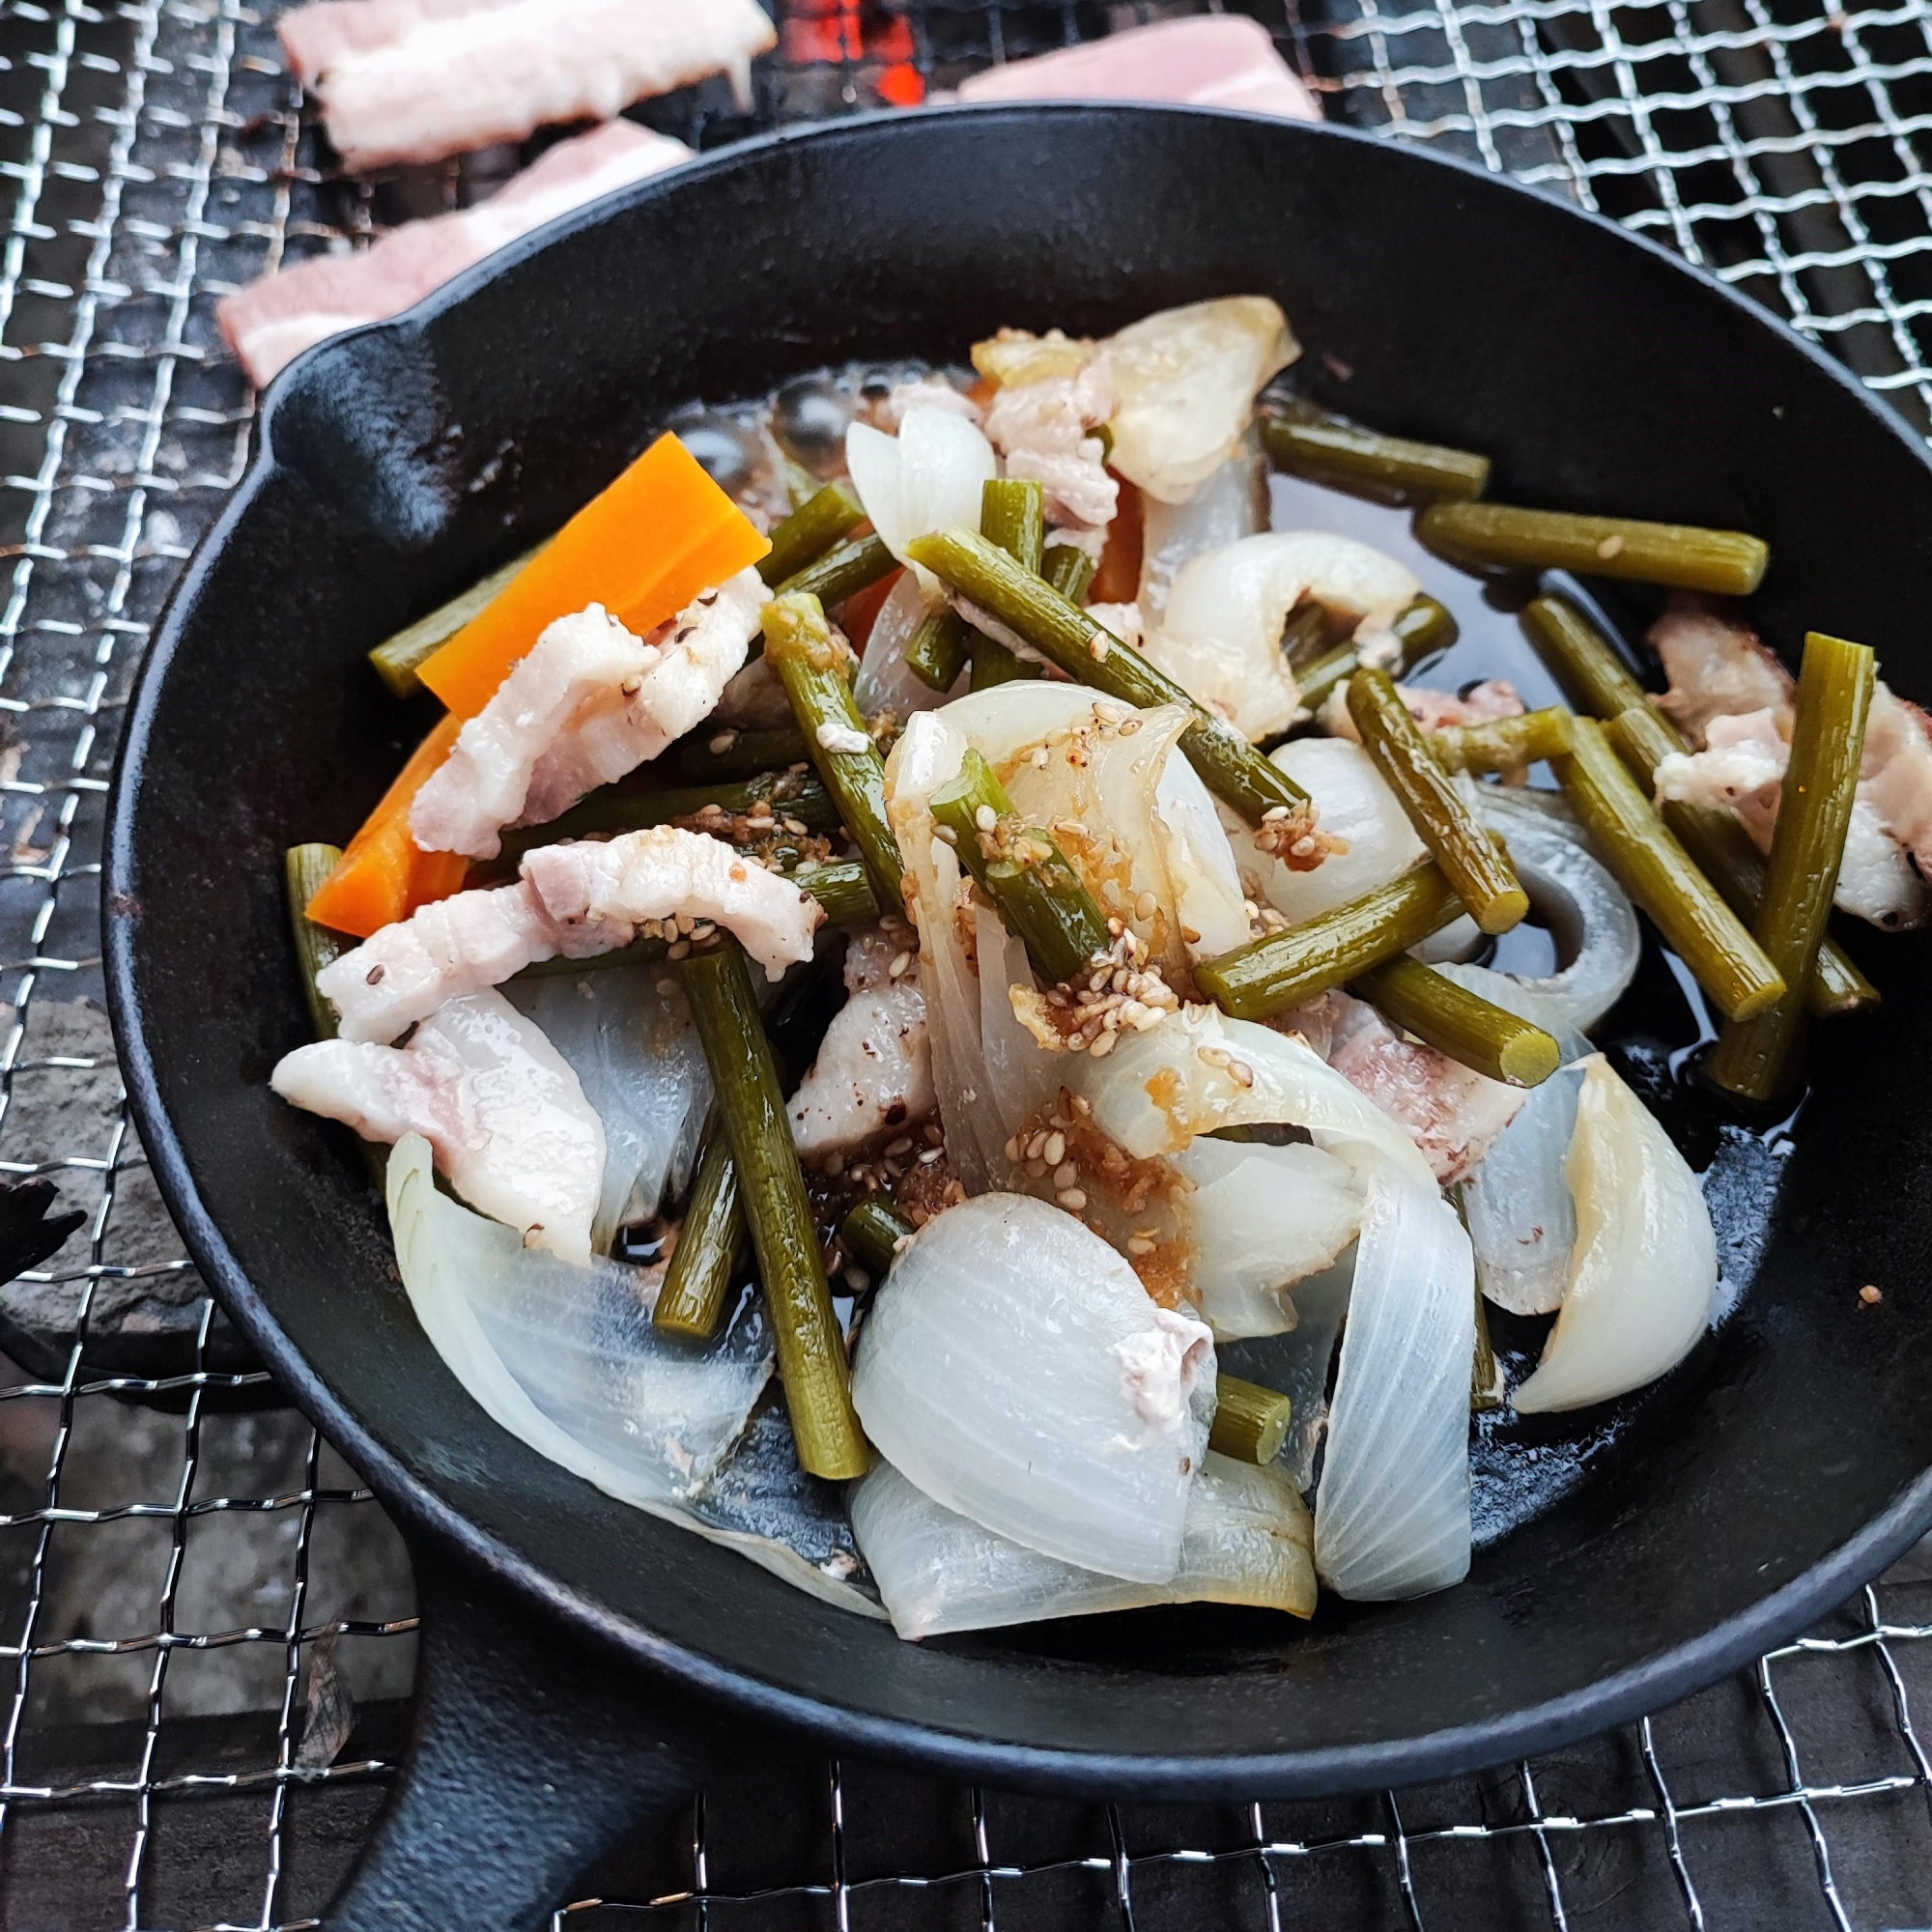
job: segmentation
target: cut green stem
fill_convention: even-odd
[[[1549,594],[1533,599],[1521,612],[1520,623],[1531,643],[1575,708],[1605,721],[1631,708],[1647,705],[1647,696],[1613,646],[1582,610],[1567,598]]]
[[[1064,598],[1075,606],[1083,606],[1097,571],[1097,561],[1081,547],[1072,543],[1049,544],[1044,553],[1041,574],[1049,584]]]
[[[1734,810],[1671,800],[1659,807],[1662,816],[1690,856],[1747,925],[1754,922],[1763,895],[1767,864]],[[1646,703],[1625,711],[1606,724],[1606,736],[1645,791],[1654,795],[1656,768],[1663,756],[1689,749],[1680,733]],[[1828,935],[1821,944],[1814,972],[1806,986],[1806,1007],[1814,1017],[1832,1017],[1880,1004],[1880,993],[1839,945]]]
[[[690,784],[716,784],[775,772],[809,762],[810,753],[794,723],[787,722],[781,725],[751,728],[703,725],[681,742],[678,758],[679,775]]]
[[[1484,933],[1500,934],[1519,924],[1529,909],[1529,899],[1506,856],[1498,850],[1434,755],[1386,672],[1357,669],[1348,684],[1348,705],[1365,749],[1448,880]]]
[[[677,1240],[653,1311],[653,1324],[663,1332],[701,1341],[715,1335],[749,1238],[740,1199],[737,1172],[728,1138],[714,1119],[708,1132]]]
[[[1518,770],[1572,750],[1571,713],[1563,707],[1547,707],[1512,717],[1449,727],[1426,734],[1427,747],[1440,768],[1452,774],[1479,775]]]
[[[980,634],[955,613],[949,610],[929,612],[920,626],[906,651],[906,668],[935,692],[950,693],[967,666]]]
[[[1428,864],[1299,925],[1263,937],[1194,967],[1195,984],[1234,1018],[1262,1019],[1360,977],[1383,961],[1405,952],[1463,915],[1465,908],[1436,865]]]
[[[1756,591],[1769,561],[1768,545],[1747,533],[1634,520],[1527,509],[1499,503],[1437,503],[1420,511],[1414,526],[1420,541],[1451,561],[1473,569],[1557,570],[1633,580],[1722,595],[1745,596]]]
[[[370,663],[390,692],[401,699],[412,696],[422,690],[416,668],[476,616],[546,546],[540,545],[497,569],[447,603],[384,641],[368,653]]]
[[[1561,1049],[1552,1035],[1496,1006],[1423,963],[1400,954],[1370,970],[1350,986],[1399,1026],[1458,1062],[1492,1079],[1522,1088],[1540,1085],[1561,1065]]]
[[[1383,435],[1297,397],[1279,415],[1264,418],[1261,435],[1267,453],[1276,466],[1313,481],[1386,504],[1406,507],[1446,499],[1478,498],[1486,488],[1491,466],[1488,457],[1464,450]]]
[[[840,1226],[840,1243],[876,1281],[888,1271],[898,1253],[898,1243],[912,1237],[916,1229],[884,1196],[871,1194],[855,1205]]]
[[[1041,569],[1045,535],[1044,490],[1038,482],[1020,479],[993,479],[983,484],[980,525],[983,537],[1010,556],[1022,569],[1038,576]],[[973,690],[978,691],[1008,682],[1041,677],[1044,666],[1020,658],[1006,643],[969,626]]]
[[[777,586],[815,563],[866,521],[866,510],[849,483],[838,481],[824,485],[771,531],[771,549],[756,568],[767,586]]]
[[[1554,761],[1559,780],[1601,856],[1629,895],[1649,917],[1727,1018],[1747,1017],[1771,1006],[1786,988],[1781,975],[1722,896],[1694,864],[1612,749],[1597,720],[1579,717],[1573,722],[1574,750]]]
[[[1138,709],[1177,702],[1193,710],[1196,720],[1180,737],[1181,748],[1208,786],[1253,825],[1277,807],[1289,810],[1306,802],[1306,795],[1231,726],[1196,703],[1185,691],[1085,612],[979,534],[961,529],[920,537],[908,547],[910,554],[958,593],[1075,679]]]
[[[787,592],[774,599],[765,611],[766,655],[787,696],[812,759],[838,807],[839,817],[869,867],[881,905],[891,907],[901,903],[903,864],[886,810],[884,764],[859,714],[846,674],[851,653],[834,638],[818,598]]]
[[[1766,1100],[1776,1092],[1802,1018],[1804,996],[1833,899],[1861,769],[1866,724],[1876,677],[1874,653],[1867,647],[1819,633],[1807,634],[1798,683],[1792,741],[1754,931],[1790,991],[1757,1014],[1724,1029],[1705,1066],[1717,1084],[1747,1099]]]
[[[1209,1431],[1208,1447],[1217,1453],[1250,1463],[1264,1464],[1274,1462],[1282,1451],[1293,1417],[1293,1404],[1287,1395],[1223,1373],[1216,1381],[1217,1407]]]
[[[284,871],[285,893],[290,927],[316,1039],[336,1038],[339,1021],[334,1007],[317,986],[317,975],[358,942],[307,919],[305,909],[310,899],[333,872],[342,856],[339,848],[320,842],[290,847],[285,853]]]
[[[777,595],[812,595],[829,608],[874,584],[899,566],[897,560],[878,536],[872,535],[838,545],[776,586]]]
[[[981,753],[969,748],[956,778],[934,793],[929,803],[932,815],[964,866],[994,904],[1005,926],[1022,941],[1034,969],[1051,985],[1072,980],[1111,943],[1105,915],[1048,832],[1023,823],[1005,789]]]
[[[687,995],[711,1070],[721,1123],[732,1154],[743,1210],[755,1253],[801,1464],[809,1473],[832,1480],[849,1480],[865,1474],[871,1460],[850,1399],[848,1364],[777,1069],[740,946],[727,938],[678,962],[675,970]]]
[[[1400,650],[1398,675],[1406,674],[1425,660],[1450,647],[1456,640],[1460,630],[1453,615],[1435,598],[1420,595],[1398,617],[1390,629]],[[1337,687],[1358,668],[1355,645],[1350,641],[1321,653],[1296,669],[1299,706],[1313,715]]]

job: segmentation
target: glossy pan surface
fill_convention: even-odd
[[[611,475],[679,403],[757,394],[787,374],[858,355],[951,357],[1002,324],[1100,332],[1159,305],[1239,291],[1278,297],[1305,345],[1311,387],[1375,424],[1494,452],[1493,497],[1749,528],[1771,540],[1776,564],[1754,611],[1787,648],[1808,625],[1869,640],[1903,695],[1932,697],[1932,469],[1903,431],[1833,366],[1730,294],[1598,220],[1457,165],[1331,130],[1177,110],[1087,107],[973,110],[846,125],[755,144],[640,186],[502,256],[414,313],[305,356],[270,396],[254,469],[188,571],[146,668],[128,725],[110,837],[107,963],[125,1070],[157,1176],[209,1282],[288,1388],[400,1513],[651,1666],[762,1714],[978,1776],[1200,1794],[1330,1790],[1406,1781],[1544,1747],[1681,1695],[1819,1614],[1932,1523],[1932,1300],[1922,1292],[1932,1234],[1931,988],[1921,941],[1861,946],[1888,997],[1882,1014],[1832,1034],[1817,1094],[1784,1150],[1704,1130],[1735,1313],[1681,1372],[1610,1420],[1527,1425],[1484,1451],[1484,1515],[1513,1520],[1457,1590],[1403,1606],[1327,1605],[1312,1628],[1233,1611],[1159,1612],[913,1647],[601,1494],[496,1430],[440,1366],[397,1287],[380,1208],[346,1136],[273,1100],[266,1076],[306,1029],[280,901],[278,854],[290,841],[348,835],[423,724],[384,697],[361,659],[368,646],[552,526]]]

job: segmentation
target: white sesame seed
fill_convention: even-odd
[[[1158,901],[1156,895],[1151,891],[1145,891],[1136,897],[1134,909],[1136,916],[1143,921],[1151,921],[1158,910]]]
[[[910,951],[902,951],[895,955],[889,966],[889,979],[895,980],[903,977],[911,965],[912,955]]]
[[[1262,822],[1264,824],[1276,822],[1286,819],[1289,814],[1289,808],[1284,805],[1277,805],[1267,809],[1264,813]]]
[[[1230,1062],[1227,1069],[1236,1084],[1244,1089],[1253,1088],[1255,1077],[1253,1068],[1245,1062],[1236,1060]]]
[[[1075,1186],[1079,1178],[1079,1169],[1076,1163],[1069,1160],[1059,1163],[1054,1169],[1053,1179],[1056,1188],[1063,1190]]]
[[[981,832],[989,834],[996,830],[998,822],[998,814],[989,804],[981,804],[976,810],[974,815],[975,826]]]
[[[1112,1051],[1118,1039],[1118,1035],[1113,1033],[1104,1033],[1094,1041],[1091,1049],[1091,1057],[1096,1059],[1102,1058]]]
[[[1157,1245],[1155,1241],[1138,1234],[1129,1237],[1126,1244],[1129,1254],[1143,1257],[1153,1253]]]
[[[1088,1204],[1085,1192],[1077,1187],[1070,1187],[1060,1191],[1057,1196],[1059,1205],[1069,1212],[1078,1213],[1085,1209]]]
[[[1059,1167],[1065,1159],[1066,1148],[1065,1133],[1054,1131],[1045,1137],[1041,1150],[1041,1155],[1051,1166]]]

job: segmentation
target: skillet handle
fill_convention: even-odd
[[[554,1621],[511,1601],[505,1589],[434,1548],[411,1539],[421,1614],[413,1735],[402,1771],[375,1835],[324,1922],[333,1932],[542,1932],[573,1882],[620,1833],[688,1804],[701,1781],[695,1748],[666,1736],[678,1697],[616,1658],[585,1647]]]

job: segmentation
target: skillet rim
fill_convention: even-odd
[[[159,1089],[144,1028],[137,971],[137,901],[132,891],[134,830],[152,726],[169,669],[198,603],[201,587],[277,467],[276,417],[335,358],[353,355],[363,337],[415,331],[555,242],[600,225],[615,213],[789,144],[868,139],[873,129],[972,115],[1028,126],[1099,115],[1172,116],[1272,127],[1287,137],[1351,141],[1548,205],[1664,264],[1782,339],[1932,470],[1932,453],[1858,378],[1777,317],[1658,242],[1478,163],[1328,123],[1295,123],[1239,111],[1136,102],[1078,101],[889,110],[770,132],[713,152],[599,199],[492,254],[401,315],[346,331],[301,354],[265,392],[249,467],[171,590],[134,684],[115,762],[103,845],[102,956],[107,1003],[129,1103],[162,1195],[209,1286],[299,1409],[354,1463],[395,1514],[596,1641],[681,1687],[828,1744],[919,1764],[950,1776],[1068,1790],[1106,1787],[1132,1798],[1327,1795],[1425,1781],[1557,1747],[1662,1709],[1760,1656],[1831,1610],[1932,1528],[1932,1467],[1923,1471],[1834,1550],[1755,1604],[1647,1661],[1522,1709],[1402,1741],[1214,1756],[1052,1749],[848,1708],[714,1662],[601,1605],[470,1520],[378,1442],[354,1410],[333,1395],[270,1313],[204,1207]]]

